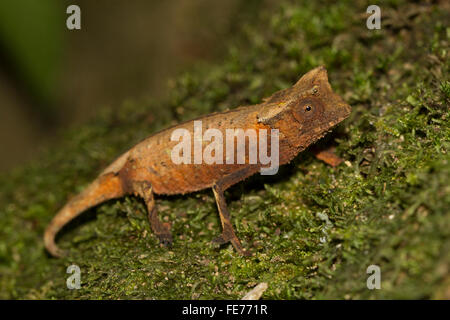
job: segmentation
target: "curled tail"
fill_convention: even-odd
[[[67,203],[56,215],[52,220],[46,229],[44,236],[44,243],[47,250],[55,257],[60,257],[65,253],[57,247],[55,243],[55,236],[65,225],[84,211],[98,204],[111,199],[123,196],[124,194],[122,185],[119,177],[112,172],[110,172],[102,175],[91,184],[82,192]]]

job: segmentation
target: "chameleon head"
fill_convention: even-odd
[[[325,135],[328,130],[348,117],[351,112],[351,107],[338,95],[333,92],[329,83],[326,69],[321,66],[310,71],[303,76],[298,81],[293,87],[277,92],[263,102],[264,104],[258,117],[260,122],[273,128],[278,128],[284,137],[289,141],[289,145],[303,149]]]
[[[333,92],[328,80],[327,72],[324,67],[318,67],[307,73],[294,85],[292,99],[289,103],[289,108],[291,111],[293,119],[298,122],[300,131],[312,136],[311,138],[320,137],[334,126],[348,117],[351,112],[351,107],[338,95]]]

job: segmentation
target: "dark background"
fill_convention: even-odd
[[[197,62],[219,60],[224,50],[224,39],[228,38],[247,20],[252,19],[261,8],[269,6],[271,1],[254,1],[230,0],[224,1],[190,0],[157,1],[139,0],[130,1],[44,0],[2,0],[0,4],[0,143],[3,151],[0,160],[0,172],[5,171],[32,158],[35,153],[53,137],[57,136],[60,128],[85,122],[100,108],[116,107],[128,98],[160,98],[166,93],[168,79]],[[66,25],[66,7],[76,3],[81,9],[81,30],[67,30]]]

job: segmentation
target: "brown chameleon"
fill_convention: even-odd
[[[222,234],[213,241],[219,244],[230,242],[240,254],[249,255],[249,251],[243,249],[232,226],[224,195],[226,189],[261,170],[265,166],[259,161],[250,163],[247,155],[244,163],[218,163],[176,164],[172,161],[170,150],[178,143],[170,138],[175,129],[183,128],[194,134],[194,119],[164,130],[145,139],[119,157],[109,166],[82,192],[67,203],[55,216],[45,231],[44,238],[45,247],[54,256],[60,256],[64,253],[55,245],[55,237],[61,228],[84,211],[105,201],[131,194],[142,197],[146,204],[151,228],[162,244],[169,245],[173,242],[168,223],[161,222],[157,215],[154,194],[172,195],[189,193],[212,187],[218,209],[222,226]],[[284,164],[292,160],[297,154],[322,137],[334,126],[344,120],[351,113],[351,107],[339,96],[333,92],[328,81],[327,72],[324,67],[318,67],[307,73],[292,87],[275,93],[260,104],[241,107],[223,112],[210,114],[197,119],[202,121],[204,128],[215,128],[222,132],[229,128],[252,129],[257,132],[278,130],[279,165]],[[329,151],[315,152],[318,158],[334,166],[340,163],[340,159]],[[266,148],[271,149],[271,144]]]

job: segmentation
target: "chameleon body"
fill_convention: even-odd
[[[45,231],[44,242],[47,249],[53,256],[60,256],[64,253],[55,245],[55,236],[63,226],[84,211],[107,200],[130,194],[142,197],[146,204],[151,228],[162,244],[169,245],[173,241],[168,225],[161,222],[157,215],[154,194],[163,194],[168,195],[189,193],[208,188],[213,189],[222,225],[222,234],[213,241],[220,244],[231,242],[237,251],[244,255],[249,255],[248,251],[243,249],[239,240],[236,236],[232,226],[224,195],[226,189],[259,171],[264,167],[260,162],[250,163],[247,156],[245,163],[224,164],[183,164],[172,163],[170,150],[179,142],[171,140],[172,131],[180,128],[187,129],[194,137],[194,119],[164,130],[145,139],[119,157],[99,175],[97,179],[80,194],[72,199],[58,212]],[[292,87],[275,93],[260,104],[241,107],[224,112],[207,115],[197,119],[202,121],[203,128],[215,128],[222,132],[228,129],[254,129],[257,133],[264,129],[268,132],[276,128],[279,133],[279,165],[287,163],[298,154],[323,136],[334,126],[346,118],[351,113],[351,107],[339,96],[333,92],[328,81],[327,72],[324,67],[318,67],[307,73]],[[333,165],[339,164],[339,158],[325,151],[318,153],[317,157]]]

